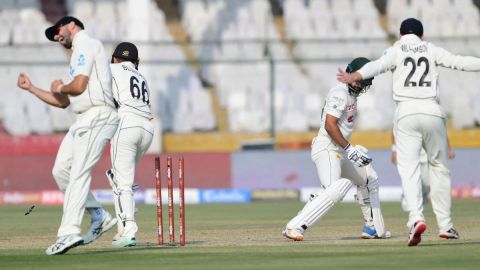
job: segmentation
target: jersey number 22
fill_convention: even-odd
[[[428,75],[429,69],[429,62],[427,58],[425,57],[420,57],[416,64],[414,59],[410,57],[407,57],[404,61],[404,66],[406,66],[410,63],[412,65],[412,69],[411,70],[407,76],[405,81],[404,84],[405,87],[415,87],[417,86],[417,82],[411,81],[412,76],[416,73],[416,68],[421,66],[423,62],[425,66],[425,69],[418,83],[419,88],[420,87],[428,87],[432,86],[430,81],[425,81],[426,76]]]

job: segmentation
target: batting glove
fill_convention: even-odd
[[[355,146],[354,147],[349,144],[344,148],[344,151],[347,157],[352,163],[358,167],[362,167],[367,165],[371,163],[372,159],[366,154],[367,150],[365,147],[359,145]]]

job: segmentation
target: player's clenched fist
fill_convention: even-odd
[[[359,145],[355,146],[354,147],[349,144],[344,148],[344,151],[348,159],[355,165],[359,167],[362,167],[368,165],[373,160],[366,154],[367,150],[365,147]]]
[[[30,80],[27,75],[23,74],[25,73],[20,73],[18,78],[17,85],[20,88],[26,90],[30,90],[32,86],[32,84]]]
[[[61,80],[54,80],[51,84],[50,90],[52,91],[50,92],[57,93],[61,93],[61,89],[63,85],[63,81]]]

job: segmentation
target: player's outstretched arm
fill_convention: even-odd
[[[27,75],[20,73],[18,78],[17,85],[20,88],[28,91],[36,96],[41,100],[50,105],[61,108],[65,108],[69,106],[70,102],[68,96],[61,94],[56,93],[43,90],[33,85]],[[52,88],[58,85],[61,81],[57,80],[52,83]]]
[[[341,69],[338,69],[337,78],[338,81],[347,84],[351,84],[356,81],[360,81],[366,79],[372,78],[387,71],[395,68],[396,50],[392,47],[387,49],[381,57],[374,61],[371,61],[362,66],[363,67],[353,73],[349,73]]]
[[[471,56],[465,56],[452,54],[452,53],[440,47],[434,47],[434,51],[436,55],[436,64],[443,67],[459,70],[463,71],[476,72],[480,71],[480,58]]]

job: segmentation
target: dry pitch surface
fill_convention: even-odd
[[[283,202],[238,204],[187,205],[187,243],[186,247],[156,246],[156,212],[154,206],[139,206],[138,221],[140,229],[137,248],[113,249],[110,242],[115,232],[114,228],[92,244],[75,248],[60,256],[45,256],[44,251],[55,239],[56,231],[61,218],[61,207],[38,206],[28,215],[24,214],[28,206],[0,206],[0,269],[99,269],[103,267],[129,269],[231,269],[291,269],[327,267],[331,269],[404,269],[413,267],[427,269],[478,269],[480,262],[480,201],[454,201],[453,214],[455,225],[462,238],[458,240],[447,240],[439,238],[435,220],[429,205],[426,214],[428,228],[419,247],[406,247],[407,230],[405,226],[406,216],[397,203],[384,203],[383,208],[387,229],[392,232],[392,238],[387,240],[363,240],[359,238],[362,225],[360,210],[356,204],[348,203],[339,204],[323,219],[307,232],[305,241],[295,242],[286,239],[280,234],[284,225],[303,205],[296,202]],[[168,242],[167,224],[164,220],[165,242]],[[87,214],[84,221],[84,231],[89,223]],[[176,220],[176,237],[178,242],[178,216]]]

